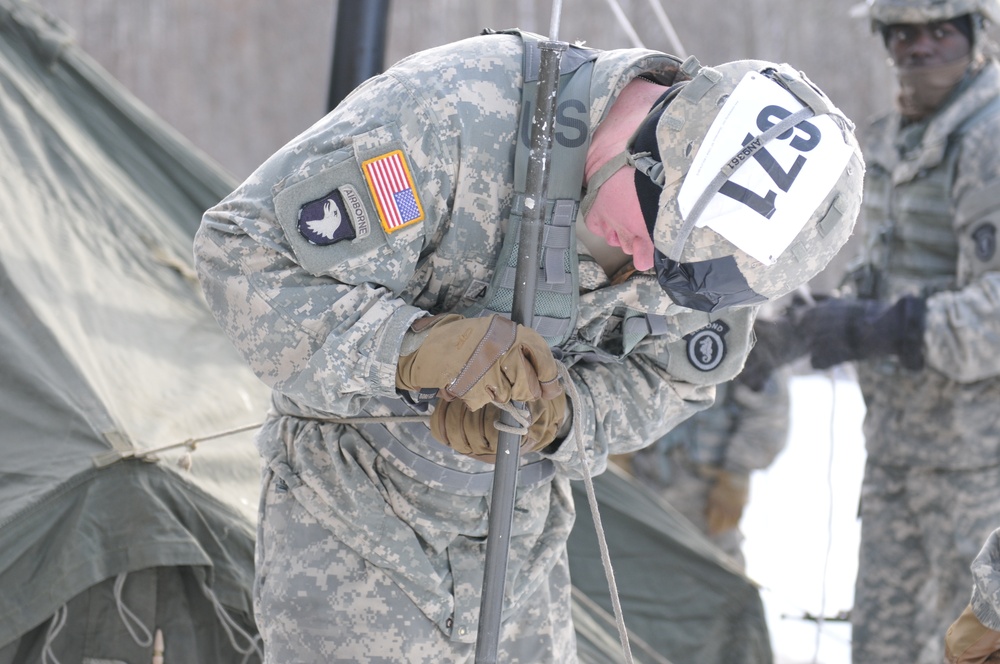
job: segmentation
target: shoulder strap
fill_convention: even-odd
[[[561,58],[555,134],[552,148],[540,266],[533,327],[555,347],[569,338],[575,320],[578,297],[575,222],[582,190],[583,175],[589,139],[590,86],[593,64],[598,54],[596,50],[571,46]],[[539,43],[544,37],[515,29],[501,32],[520,36],[524,44],[521,114],[515,154],[514,175],[515,195],[503,245],[492,280],[481,303],[472,308],[467,315],[489,312],[511,315],[520,225],[523,215],[532,118],[537,91],[540,56]]]

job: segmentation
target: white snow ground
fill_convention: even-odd
[[[742,521],[748,576],[760,583],[776,664],[850,664],[850,623],[833,620],[819,621],[805,619],[805,614],[828,618],[851,609],[860,529],[856,514],[865,458],[862,425],[864,404],[853,375],[839,368],[836,372],[806,374],[794,377],[791,384],[792,410],[788,445],[768,470],[752,475],[750,501]]]

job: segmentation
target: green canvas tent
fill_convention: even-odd
[[[0,451],[0,663],[97,664],[152,662],[156,631],[164,636],[163,664],[256,662],[262,655],[251,608],[258,463],[251,436],[267,407],[267,389],[246,369],[207,311],[191,267],[191,239],[203,211],[236,186],[231,178],[129,94],[74,43],[68,29],[27,0],[0,0]],[[596,479],[636,661],[657,664],[765,663],[770,657],[757,590],[675,514],[627,478],[612,472]],[[579,526],[570,541],[581,661],[590,664],[621,662],[622,655],[585,498],[579,494]]]
[[[773,658],[760,590],[716,547],[674,508],[612,464],[607,471],[594,479],[595,492],[619,596],[624,622],[628,629],[635,660],[651,664],[771,664]],[[596,630],[584,631],[581,627],[592,624],[613,633],[616,645],[619,640],[614,624],[610,592],[602,564],[596,532],[583,482],[573,482],[578,515],[568,546],[575,601],[574,615],[583,649],[592,647],[587,639],[599,635],[595,648],[608,638]],[[616,657],[600,661],[622,661],[620,645]]]
[[[250,432],[200,442],[187,471],[189,446],[154,453],[159,448],[202,439],[261,421],[267,394],[222,336],[204,304],[191,268],[191,237],[203,211],[234,187],[229,177],[136,101],[74,45],[69,33],[35,5],[15,0],[0,0],[0,479],[0,662],[151,662],[156,629],[163,633],[166,662],[255,662],[259,648],[251,609],[254,521],[258,467]]]

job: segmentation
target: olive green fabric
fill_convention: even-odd
[[[203,302],[191,268],[191,238],[203,212],[236,186],[230,177],[130,95],[73,43],[69,32],[33,2],[0,0],[0,345],[0,653],[0,664],[41,661],[45,649],[59,661],[151,661],[152,649],[139,626],[164,630],[167,661],[237,662],[258,660],[245,634],[255,635],[252,615],[253,551],[259,472],[252,427],[263,418],[269,395],[222,335]],[[617,515],[610,519],[641,534],[617,537],[624,542],[646,541],[650,552],[678,562],[679,574],[696,566],[730,584],[737,578],[747,594],[755,590],[718,563],[704,544],[662,546],[671,539],[656,525]],[[581,661],[594,664],[622,661],[616,632],[594,600],[578,593],[574,607]],[[599,599],[608,596],[601,569],[579,570],[575,578]],[[718,615],[700,609],[677,623],[697,635],[692,623],[718,624]],[[630,598],[644,592],[648,578],[633,589],[625,559],[619,558],[620,584]],[[704,582],[685,577],[670,582],[695,594]],[[151,453],[187,441],[200,441],[193,452],[184,447]],[[138,622],[121,618],[123,607],[134,613]],[[226,629],[212,597],[228,617]],[[53,636],[60,614],[67,621]],[[213,436],[246,427],[236,435]],[[190,472],[177,465],[190,460]]]
[[[759,589],[682,516],[654,494],[611,465],[605,473],[593,479],[626,625],[633,636],[632,650],[638,662],[663,662],[663,658],[675,664],[771,664],[772,652]],[[600,557],[597,539],[582,482],[573,482],[574,497],[578,507],[576,523],[568,543],[571,575],[575,589],[598,605],[606,617],[597,621],[607,625],[613,609]]]
[[[111,660],[150,661],[146,630],[161,629],[176,661],[241,662],[255,632],[250,605],[253,570],[253,544],[259,472],[251,431],[215,438],[220,433],[260,422],[269,396],[220,333],[204,305],[191,268],[191,237],[203,211],[233,187],[231,178],[133,98],[75,45],[68,31],[34,3],[0,0],[0,395],[0,663],[38,660],[39,649],[48,647],[49,661]],[[201,440],[186,471],[176,464],[189,453],[185,446],[153,454],[160,447]],[[123,608],[142,618],[132,624]]]

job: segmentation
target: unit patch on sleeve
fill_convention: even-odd
[[[377,207],[380,220],[385,231],[391,233],[409,225],[422,221],[424,217],[424,212],[411,174],[402,151],[396,150],[362,162],[362,169],[374,201]]]
[[[721,321],[715,321],[697,331],[685,336],[687,343],[687,356],[691,365],[700,371],[707,372],[717,368],[726,356],[725,334],[729,331],[729,326]]]
[[[370,224],[367,213],[356,189],[349,185],[344,185],[320,198],[306,203],[299,208],[297,225],[300,233],[311,244],[322,246],[329,245],[340,241],[366,237],[370,232]]]

